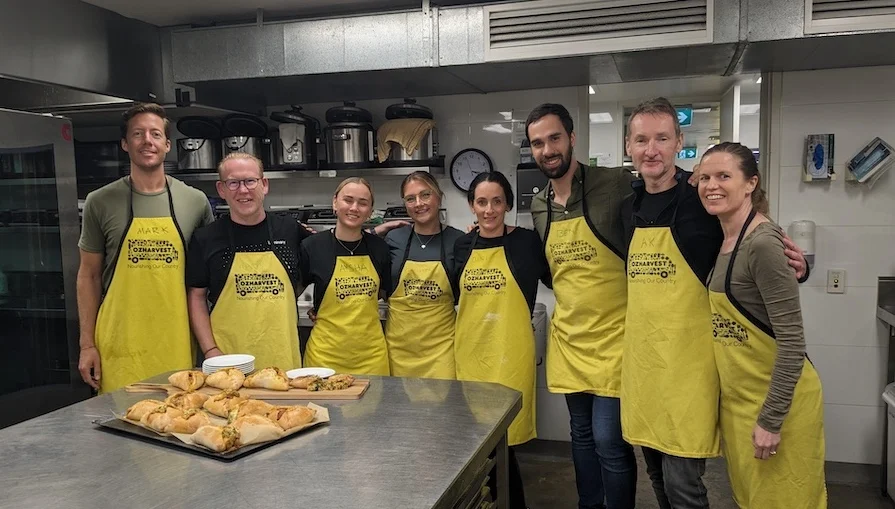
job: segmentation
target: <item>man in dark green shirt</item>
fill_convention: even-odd
[[[633,174],[625,168],[591,168],[576,161],[572,156],[576,138],[570,113],[561,104],[543,104],[533,110],[526,122],[526,131],[536,163],[551,183],[532,200],[532,214],[535,227],[543,241],[552,276],[556,301],[547,344],[547,384],[549,392],[565,394],[569,410],[573,455],[580,508],[628,508],[634,506],[636,487],[636,463],[633,448],[622,438],[619,395],[626,306],[625,237],[620,215],[622,202],[632,191]]]

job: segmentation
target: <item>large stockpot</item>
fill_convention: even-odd
[[[222,150],[220,141],[221,133],[221,128],[214,119],[208,117],[188,116],[177,121],[177,130],[186,137],[177,140],[178,169],[185,171],[205,171],[216,168],[222,156]]]
[[[372,114],[367,110],[357,107],[354,102],[346,101],[343,105],[327,109],[326,118],[328,125],[324,130],[324,138],[327,151],[327,157],[328,165],[332,167],[357,167],[371,164],[374,160],[374,130],[372,124]]]
[[[412,153],[408,154],[404,148],[395,142],[390,143],[389,161],[409,163],[410,162],[420,162],[434,160],[438,155],[438,140],[437,131],[435,127],[425,134],[417,147]],[[387,120],[400,119],[425,119],[434,120],[434,114],[428,107],[418,104],[414,98],[405,98],[403,103],[392,104],[386,108],[385,115]]]

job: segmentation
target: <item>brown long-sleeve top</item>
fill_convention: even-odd
[[[738,249],[731,277],[731,292],[734,298],[756,319],[767,325],[773,330],[777,344],[777,352],[768,393],[756,422],[768,432],[778,433],[790,408],[795,387],[800,377],[806,353],[798,285],[783,249],[783,235],[780,227],[771,222],[766,222],[759,225],[743,239]],[[724,293],[724,282],[732,253],[725,253],[718,256],[709,284],[709,290]]]

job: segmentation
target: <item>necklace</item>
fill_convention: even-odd
[[[441,231],[437,232],[438,233],[431,235],[424,243],[423,241],[419,234],[414,230],[414,234],[417,238],[420,243],[422,249],[426,248],[428,243],[430,243],[436,236],[440,235]]]
[[[354,246],[352,250],[352,248],[348,248],[341,240],[337,238],[334,231],[333,235],[336,240],[345,250],[349,252],[351,256],[353,256],[355,251],[357,250],[360,244],[363,239],[358,240]]]

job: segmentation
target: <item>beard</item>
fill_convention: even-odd
[[[566,153],[561,155],[561,164],[554,169],[546,168],[546,159],[539,160],[537,164],[542,173],[550,179],[558,179],[563,177],[570,169],[572,156],[572,147],[569,147],[569,149]]]

